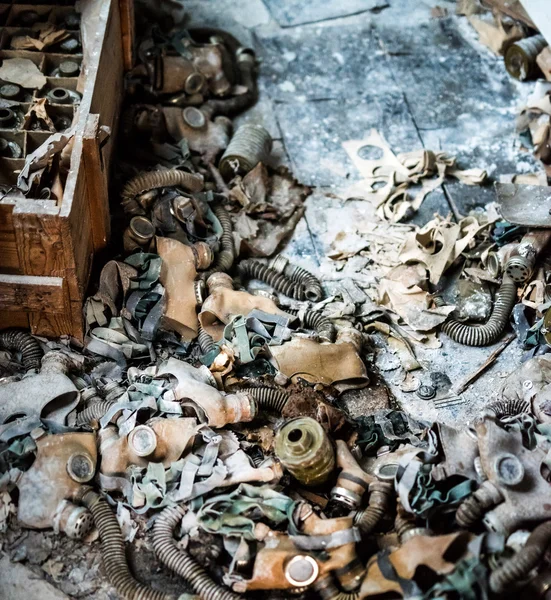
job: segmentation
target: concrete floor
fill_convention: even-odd
[[[342,147],[343,140],[361,139],[375,127],[397,152],[424,148],[456,154],[461,168],[478,167],[487,169],[492,181],[483,187],[471,187],[452,181],[428,196],[413,222],[422,226],[436,213],[457,219],[495,199],[492,183],[504,174],[538,171],[532,156],[520,149],[514,130],[515,115],[534,84],[519,84],[507,75],[502,60],[480,44],[466,19],[455,15],[455,2],[444,0],[343,0],[337,3],[324,0],[227,0],[209,1],[193,0],[186,3],[192,22],[225,28],[256,50],[261,62],[259,82],[261,93],[258,105],[238,120],[262,124],[273,134],[276,161],[289,165],[299,180],[316,188],[307,202],[307,211],[285,252],[297,262],[321,275],[331,291],[338,291],[346,276],[326,255],[337,233],[357,234],[358,224],[373,217],[365,201],[348,200],[346,189],[361,178]],[[517,366],[522,352],[514,341],[486,374],[465,392],[463,405],[437,410],[411,393],[402,392],[399,385],[404,375],[395,357],[382,347],[377,352],[376,363],[383,368],[382,375],[398,402],[417,417],[461,424],[476,414],[495,392],[501,380]],[[436,373],[446,373],[453,382],[463,379],[485,361],[492,348],[474,349],[460,346],[442,336],[443,346],[440,350],[419,349],[417,355],[423,369],[415,373],[423,382]],[[349,409],[356,415],[372,410],[375,399],[371,389],[349,401]],[[440,19],[431,18],[431,8],[437,5],[447,9],[449,17]],[[360,285],[373,280],[368,268],[353,276]]]
[[[515,113],[533,86],[512,81],[505,72],[502,61],[480,45],[465,19],[454,15],[455,3],[444,0],[254,0],[185,0],[192,24],[224,28],[255,49],[262,62],[260,73],[261,96],[258,105],[238,120],[258,123],[268,128],[274,139],[274,161],[289,165],[300,181],[316,187],[308,199],[306,214],[285,251],[294,261],[321,275],[329,291],[338,293],[352,276],[326,257],[334,238],[342,231],[354,236],[373,215],[366,201],[348,201],[347,188],[361,178],[342,148],[342,141],[362,138],[372,127],[379,130],[397,152],[425,148],[458,154],[461,168],[484,167],[495,180],[500,174],[530,172],[538,169],[528,154],[519,150],[514,131]],[[16,560],[28,559],[31,567],[0,560],[0,578],[10,599],[37,597],[57,600],[68,596],[109,600],[113,590],[97,575],[101,559],[96,551],[51,533],[11,532],[0,544]],[[400,390],[403,373],[395,356],[380,342],[374,360],[399,404],[418,417],[463,425],[492,397],[503,378],[517,366],[522,352],[513,342],[488,372],[464,394],[464,405],[437,411],[432,405]],[[442,349],[417,351],[423,369],[415,373],[422,381],[437,373],[446,373],[453,382],[476,370],[493,349],[469,349],[445,340]],[[413,222],[423,225],[436,212],[457,218],[494,199],[491,185],[471,188],[458,183],[449,183],[428,197]],[[354,416],[370,412],[386,400],[381,385],[347,395],[346,403]],[[151,549],[143,543],[129,549],[132,567],[150,583],[167,576],[157,572]],[[373,285],[373,275],[368,268],[352,275],[359,285]],[[451,17],[432,20],[430,10],[437,4],[448,9]],[[40,578],[40,570],[49,572],[61,592]],[[64,565],[64,576],[54,574]]]

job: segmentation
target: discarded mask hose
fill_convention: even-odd
[[[206,571],[186,552],[179,547],[174,537],[173,533],[185,514],[187,509],[179,507],[166,507],[158,517],[155,522],[153,530],[153,545],[155,553],[161,562],[184,579],[202,600],[238,600],[242,597],[216,584]]]
[[[0,331],[0,347],[9,351],[21,353],[22,364],[27,371],[40,368],[41,359],[43,354],[42,350],[39,344],[29,333],[14,329]]]
[[[96,526],[99,532],[101,543],[101,550],[104,567],[110,582],[116,589],[121,598],[131,600],[173,600],[172,596],[154,590],[137,581],[130,572],[125,555],[125,546],[120,527],[116,517],[106,500],[94,491],[88,488],[84,493],[81,501],[91,512]]]
[[[359,594],[355,592],[348,593],[339,591],[334,584],[330,576],[326,576],[318,579],[313,585],[314,589],[318,593],[321,600],[356,600],[359,598]]]
[[[389,507],[390,501],[394,487],[392,483],[376,481],[369,485],[369,490],[370,494],[368,506],[363,510],[356,513],[354,517],[354,525],[356,525],[364,536],[370,535],[380,522],[387,512]]]
[[[238,268],[239,275],[244,278],[253,279],[257,279],[271,286],[277,291],[285,295],[298,300],[305,300],[304,288],[300,283],[294,282],[265,265],[252,259],[247,259],[239,263]]]
[[[179,186],[192,193],[201,191],[203,188],[203,180],[201,176],[175,169],[161,171],[153,171],[141,173],[137,175],[127,182],[123,189],[122,196],[123,200],[129,200],[142,193],[153,189],[167,187]]]
[[[456,515],[456,521],[461,527],[468,528],[480,520],[486,511],[486,507],[483,506],[473,494],[465,500],[458,508]]]
[[[94,386],[90,386],[80,390],[80,399],[81,403],[87,407],[87,408],[103,401],[97,390]]]
[[[247,388],[245,391],[254,398],[257,403],[259,409],[263,409],[280,414],[290,398],[290,394],[281,390],[264,386],[264,387]]]
[[[491,415],[498,419],[505,417],[513,416],[524,413],[530,413],[530,404],[523,399],[516,398],[518,399],[496,401],[491,403],[484,407],[483,412],[486,415],[490,414]]]
[[[112,403],[119,399],[127,390],[115,380],[103,380],[101,383],[101,387],[98,385],[101,394],[106,401]]]
[[[256,62],[254,53],[250,50],[240,48],[236,51],[239,74],[240,84],[246,88],[246,92],[228,99],[212,99],[207,101],[202,107],[202,111],[211,119],[217,115],[228,116],[235,115],[255,104],[258,95],[256,81],[254,73]]]
[[[335,339],[336,332],[333,323],[328,318],[323,316],[321,312],[313,311],[304,311],[302,318],[302,323],[305,329],[310,329],[316,332],[318,336],[322,341],[333,342]],[[299,315],[301,311],[294,309],[288,309],[284,309],[290,314]]]
[[[85,409],[78,413],[77,417],[76,422],[77,427],[81,427],[85,425],[89,425],[92,421],[101,419],[107,412],[112,405],[112,402],[106,401],[99,401],[89,406]]]
[[[42,373],[61,373],[69,376],[70,371],[76,367],[74,361],[66,354],[60,351],[53,350],[49,351],[42,357],[40,371]]]
[[[412,515],[403,511],[398,511],[395,520],[395,531],[398,537],[401,544],[402,544],[406,541],[408,533],[416,529],[415,519]]]
[[[361,504],[363,495],[374,481],[374,477],[366,472],[362,469],[344,441],[336,440],[336,451],[337,465],[341,470],[336,481],[335,485],[331,491],[331,501],[342,505],[350,510],[356,510]]]
[[[460,344],[472,346],[486,346],[491,344],[497,340],[504,330],[508,322],[508,320],[517,298],[517,289],[515,284],[512,280],[505,276],[496,296],[493,311],[488,321],[482,325],[471,325],[462,323],[452,318],[448,319],[442,326],[442,331],[453,340]],[[435,297],[435,302],[437,306],[443,306],[445,303],[441,297]]]
[[[308,300],[315,302],[320,301],[323,297],[323,290],[321,284],[317,278],[306,270],[296,265],[289,265],[292,267],[292,271],[288,275],[292,281],[296,281],[302,283],[305,289],[305,294]]]
[[[229,271],[233,264],[235,257],[233,234],[233,228],[231,219],[228,213],[222,206],[218,205],[212,210],[222,226],[223,232],[220,241],[221,250],[217,255],[213,264],[209,270],[201,273],[201,277],[206,281],[210,275],[216,272],[225,272]]]
[[[523,549],[507,560],[491,574],[489,582],[491,590],[497,594],[501,594],[505,592],[511,584],[518,582],[526,578],[530,571],[538,565],[544,556],[551,543],[551,521],[547,521],[536,528],[529,537]]]
[[[215,347],[215,343],[213,339],[203,328],[199,323],[198,330],[198,341],[200,349],[203,355],[207,354],[212,351]]]
[[[414,537],[421,535],[424,536],[428,536],[432,534],[431,530],[426,527],[418,526],[414,515],[406,511],[399,502],[395,519],[395,531],[401,544],[403,544]]]
[[[455,518],[458,525],[463,528],[469,528],[481,519],[486,511],[503,501],[503,497],[500,491],[489,481],[485,481],[475,492],[460,504],[457,510]]]
[[[216,39],[216,43],[223,43],[230,52],[235,53],[241,46],[239,40],[233,35],[227,31],[218,28],[201,26],[203,27],[189,27],[187,31],[195,42],[199,44],[208,44],[215,43],[212,41]]]
[[[317,302],[323,299],[323,290],[320,281],[313,274],[299,266],[291,264],[287,258],[279,254],[271,261],[269,267],[286,276],[291,280],[302,284],[304,287],[306,299],[313,302]]]

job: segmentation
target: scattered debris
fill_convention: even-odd
[[[366,139],[343,142],[343,146],[352,161],[365,179],[348,192],[352,197],[365,197],[375,204],[380,219],[392,222],[399,222],[412,216],[420,207],[426,196],[442,185],[446,177],[453,177],[468,185],[480,185],[487,179],[487,173],[481,169],[461,170],[457,168],[455,158],[442,152],[436,153],[429,150],[422,150],[395,155],[379,132],[373,130]],[[374,148],[382,151],[382,159],[371,159],[363,158],[362,153]],[[412,199],[408,192],[409,187],[415,184],[421,184],[421,188]]]

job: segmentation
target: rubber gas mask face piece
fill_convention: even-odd
[[[256,415],[256,404],[253,398],[247,394],[242,392],[224,395],[216,389],[214,379],[208,368],[204,367],[198,369],[184,362],[174,358],[170,358],[159,366],[157,375],[173,375],[178,382],[174,390],[174,395],[177,400],[182,400],[182,406],[187,407],[195,413],[200,421],[206,423],[212,427],[222,427],[230,423],[249,422],[253,420]]]
[[[76,407],[79,397],[78,392],[74,384],[66,374],[59,372],[48,372],[25,378],[20,381],[11,382],[0,386],[0,440],[7,441],[15,435],[24,434],[41,425],[41,419],[65,426],[67,416]]]
[[[137,426],[127,435],[120,435],[116,427],[111,425],[99,431],[101,460],[100,481],[103,489],[120,491],[128,495],[130,481],[125,476],[131,466],[147,467],[150,462],[161,463],[166,467],[180,458],[192,444],[197,430],[197,421],[192,418],[181,418],[175,419],[155,418],[149,420],[146,424]]]
[[[18,520],[26,527],[38,529],[53,528],[57,531],[62,531],[72,538],[82,538],[91,528],[93,523],[91,514],[84,508],[75,505],[72,501],[82,485],[91,481],[95,474],[97,462],[97,456],[95,435],[91,433],[68,433],[52,435],[44,434],[36,439],[37,455],[32,467],[22,475],[17,484],[20,496],[18,510]]]

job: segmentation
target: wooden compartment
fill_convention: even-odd
[[[47,85],[43,90],[32,92],[35,99],[42,97],[54,86],[80,91],[81,99],[78,105],[53,103],[46,109],[50,116],[66,116],[73,119],[76,129],[70,156],[70,165],[61,200],[48,198],[48,190],[42,190],[42,197],[21,199],[12,192],[19,172],[26,160],[0,157],[0,328],[10,326],[29,327],[33,333],[53,337],[67,334],[82,340],[84,334],[82,308],[89,280],[94,254],[106,246],[110,232],[110,223],[107,190],[109,166],[123,93],[124,63],[131,54],[131,25],[128,20],[130,13],[128,1],[100,0],[95,36],[88,36],[95,47],[83,49],[88,62],[79,77],[69,78],[50,77],[51,71],[65,59],[83,63],[83,54],[64,54],[47,49],[43,52],[9,50],[9,40],[24,29],[10,26],[24,10],[35,10],[57,23],[74,9],[74,3],[19,2],[0,5],[0,22],[6,24],[0,33],[0,60],[17,56],[31,58],[47,76]],[[22,144],[23,156],[34,152],[49,136],[48,132],[30,131],[0,131],[0,138],[9,136]],[[125,23],[121,26],[121,5]]]

